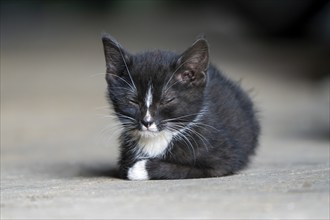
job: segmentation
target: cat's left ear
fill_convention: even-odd
[[[190,83],[196,85],[200,85],[206,83],[206,75],[209,64],[209,47],[206,39],[202,38],[196,41],[193,45],[184,52],[183,52],[177,62],[178,73],[176,76],[178,80],[184,83]]]

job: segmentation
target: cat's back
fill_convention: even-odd
[[[248,94],[243,90],[239,84],[233,81],[228,78],[214,66],[210,65],[208,72],[208,80],[204,96],[205,96],[205,106],[207,106],[207,111],[210,113],[207,119],[207,123],[226,132],[237,140],[240,144],[245,146],[245,148],[252,152],[256,146],[258,141],[257,138],[260,132],[260,127],[255,108]]]
[[[252,106],[252,103],[249,98],[245,91],[241,88],[239,84],[230,79],[214,66],[210,65],[207,73],[208,75],[205,93],[206,100],[213,101],[214,104],[219,105],[218,107],[224,106],[225,107],[232,107],[236,105],[245,103]],[[225,105],[230,104],[227,106]]]

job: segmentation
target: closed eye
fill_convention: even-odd
[[[165,99],[161,101],[161,104],[164,105],[168,104],[174,101],[176,99],[173,97],[171,98]]]
[[[129,99],[129,103],[135,105],[139,105],[138,101],[137,101],[133,99]]]

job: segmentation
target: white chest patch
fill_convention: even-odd
[[[165,151],[172,139],[173,135],[172,133],[168,131],[154,132],[144,131],[146,132],[142,133],[140,137],[138,142],[138,146],[142,152],[150,157],[156,157],[162,155]]]

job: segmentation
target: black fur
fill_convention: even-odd
[[[209,54],[207,41],[202,38],[198,40],[182,54],[156,50],[133,55],[124,50],[111,36],[106,35],[102,38],[104,46],[107,68],[106,78],[108,85],[108,98],[124,128],[120,138],[121,146],[121,152],[119,164],[121,177],[126,179],[128,170],[139,160],[147,158],[146,168],[150,179],[170,179],[216,177],[232,174],[245,167],[248,163],[250,155],[254,154],[257,145],[260,128],[252,102],[245,92],[235,83],[231,81],[219,72],[213,65],[209,64]],[[138,144],[139,138],[138,133],[141,129],[147,109],[145,105],[145,96],[150,85],[153,90],[153,101],[149,111],[159,131],[170,130],[179,130],[180,134],[172,138],[164,153],[158,156],[151,157],[140,151]],[[169,122],[164,121],[173,119]]]

